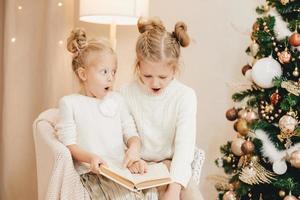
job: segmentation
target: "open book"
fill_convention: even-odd
[[[100,174],[115,182],[132,191],[137,191],[145,189],[159,186],[168,184],[172,182],[169,172],[166,166],[162,163],[160,163],[148,164],[147,173],[142,174],[144,175],[138,174],[133,174],[126,168],[122,167],[122,164],[117,162],[108,162],[108,166],[101,165],[100,168]]]

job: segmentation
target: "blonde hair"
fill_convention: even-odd
[[[93,53],[97,53],[97,55],[102,55],[109,54],[115,56],[116,56],[115,52],[114,51],[110,46],[109,44],[104,41],[96,40],[92,39],[88,41],[87,39],[85,30],[82,28],[75,28],[70,34],[70,35],[67,40],[67,50],[73,54],[72,64],[72,68],[76,75],[78,76],[78,72],[77,71],[80,67],[85,68],[90,66],[91,64],[91,56]]]
[[[187,33],[187,25],[183,22],[176,22],[174,30],[172,33],[167,31],[161,20],[158,18],[154,18],[150,19],[140,18],[137,24],[138,29],[141,34],[138,38],[136,45],[136,53],[137,57],[136,60],[135,69],[136,73],[138,68],[140,60],[145,60],[153,62],[165,61],[169,64],[172,64],[175,70],[178,70],[179,64],[180,50],[180,46],[184,47],[188,46],[190,41],[189,37]]]

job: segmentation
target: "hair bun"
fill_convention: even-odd
[[[72,31],[70,35],[67,40],[67,49],[72,53],[77,53],[81,50],[85,48],[87,44],[87,39],[85,30],[82,28],[77,28],[73,30]]]
[[[189,45],[190,41],[190,39],[187,33],[187,25],[183,22],[177,22],[175,25],[174,35],[182,47],[187,47]]]
[[[143,33],[150,30],[155,29],[162,31],[165,31],[165,28],[162,22],[158,17],[154,17],[150,19],[147,19],[143,17],[140,17],[137,23],[138,29],[140,33]]]

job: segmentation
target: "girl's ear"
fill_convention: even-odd
[[[82,67],[81,67],[77,69],[78,77],[79,77],[81,81],[86,81],[87,79],[86,70]]]

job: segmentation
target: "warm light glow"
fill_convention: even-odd
[[[116,0],[80,0],[80,20],[83,21],[101,24],[105,24],[128,25],[136,25],[138,18],[141,16],[148,17],[148,8],[149,0],[128,0],[124,1]]]
[[[22,6],[18,6],[18,9],[21,10],[22,10]]]
[[[11,42],[13,42],[13,44],[16,40],[17,39],[13,37],[12,39],[11,37]]]
[[[60,2],[58,4],[59,7],[63,6],[63,4],[64,3]]]
[[[63,41],[61,39],[58,43],[60,44],[58,45],[62,45],[63,43]]]

